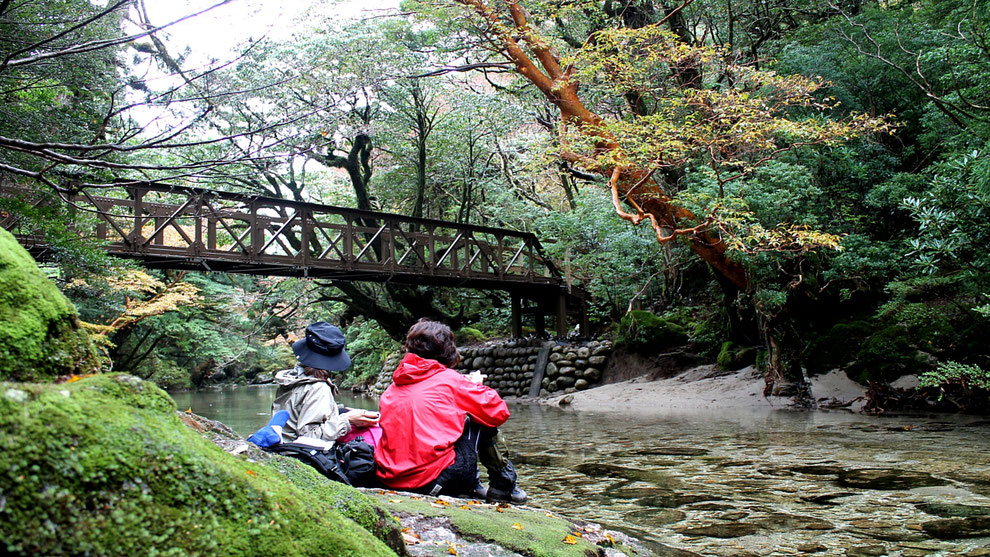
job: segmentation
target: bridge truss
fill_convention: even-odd
[[[557,318],[557,334],[565,332],[568,301],[584,297],[568,288],[552,261],[545,255],[537,237],[531,233],[272,198],[192,188],[149,184],[103,191],[101,196],[87,191],[67,199],[75,212],[74,226],[77,233],[116,256],[141,260],[146,267],[410,284],[505,290],[513,294],[513,328],[519,332],[523,299],[535,300],[537,314],[549,308]],[[0,225],[14,233],[22,244],[37,257],[43,257],[48,247],[44,239],[14,212],[0,216]],[[38,204],[42,202],[36,191],[6,186],[0,188],[0,195]]]

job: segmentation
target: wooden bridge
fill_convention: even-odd
[[[579,318],[584,331],[583,293],[568,289],[559,271],[545,255],[538,239],[531,233],[286,200],[183,187],[148,184],[102,191],[100,196],[87,191],[65,200],[71,204],[75,229],[83,238],[96,242],[112,255],[140,260],[146,267],[425,285],[508,291],[512,298],[514,334],[521,335],[523,313],[534,313],[537,331],[543,330],[543,315],[554,315],[557,335],[563,336],[567,329],[568,305],[580,309]],[[11,231],[36,258],[43,259],[49,248],[44,239],[12,210],[0,216],[0,225]],[[0,195],[36,205],[46,202],[36,191],[3,185]]]

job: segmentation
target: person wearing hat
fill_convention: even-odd
[[[288,411],[289,417],[282,428],[282,439],[287,442],[303,437],[311,437],[331,442],[345,435],[353,428],[369,427],[378,425],[378,413],[354,408],[341,414],[334,398],[336,387],[330,379],[331,373],[346,370],[352,362],[345,350],[345,339],[341,329],[323,321],[307,325],[304,338],[294,343],[291,348],[299,361],[295,368],[279,371],[274,379],[279,386],[272,407],[273,415],[282,410]]]

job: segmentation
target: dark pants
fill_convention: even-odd
[[[462,436],[454,443],[455,461],[442,471],[436,479],[416,491],[433,495],[442,494],[456,496],[473,493],[479,481],[478,463],[484,465],[488,473],[491,486],[511,492],[516,483],[516,474],[513,466],[507,457],[508,453],[503,437],[497,428],[489,428],[473,423],[468,418]]]

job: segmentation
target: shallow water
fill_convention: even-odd
[[[603,523],[645,539],[659,555],[990,555],[990,421],[957,416],[910,416],[872,417],[849,413],[775,411],[672,415],[656,417],[579,413],[532,405],[514,405],[511,419],[503,428],[530,504]],[[245,436],[264,423],[274,388],[250,387],[205,393],[176,393],[177,406],[222,421]],[[348,405],[375,408],[374,399],[341,400]]]

